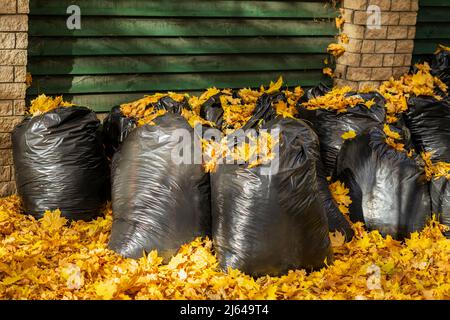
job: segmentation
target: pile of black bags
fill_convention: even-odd
[[[73,220],[87,220],[97,217],[109,196],[110,188],[107,163],[105,157],[101,139],[100,123],[94,112],[84,107],[60,107],[37,116],[28,117],[13,130],[12,139],[15,174],[18,193],[22,200],[25,211],[39,218],[47,210],[60,209],[63,216]]]

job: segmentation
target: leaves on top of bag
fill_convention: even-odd
[[[336,111],[338,113],[346,112],[347,108],[351,108],[356,106],[357,104],[364,103],[364,99],[359,96],[355,95],[347,95],[352,91],[351,87],[346,86],[341,88],[336,87],[332,90],[323,95],[313,98],[306,102],[302,103],[302,106],[309,110],[323,109]]]
[[[351,139],[356,137],[357,134],[356,133],[354,130],[350,130],[341,135],[341,137],[345,140]]]
[[[445,178],[450,180],[450,163],[443,162],[439,162],[433,163],[431,159],[433,153],[429,152],[423,152],[422,151],[421,156],[425,163],[425,173],[427,177],[428,180],[432,180],[433,178],[437,180],[441,177],[445,177]]]
[[[402,139],[399,133],[392,131],[389,125],[385,124],[384,125],[383,130],[386,136],[385,140],[386,144],[387,144],[395,149],[395,150],[400,151],[405,151],[404,147],[404,143],[397,142]]]
[[[198,114],[200,113],[200,109],[202,104],[203,104],[209,99],[213,96],[220,93],[220,92],[230,94],[232,93],[228,90],[222,90],[222,91],[214,87],[210,88],[209,88],[203,93],[198,97],[196,96],[191,96],[189,99],[189,104],[194,112]]]
[[[443,51],[450,51],[450,47],[440,44],[439,43],[438,47],[434,53],[435,54],[437,54]]]
[[[413,74],[407,74],[402,76],[397,80],[391,78],[387,81],[383,82],[378,91],[383,95],[386,100],[387,122],[392,123],[398,121],[398,115],[408,110],[407,99],[412,96],[418,96],[420,95],[431,96],[439,100],[443,99],[437,92],[438,88],[443,92],[447,92],[447,87],[439,78],[431,76],[429,64],[425,62],[424,64],[416,64],[417,73]]]
[[[264,85],[263,87],[262,85],[260,89],[261,93],[271,94],[279,92],[281,87],[283,84],[283,79],[281,75],[275,83],[271,81],[269,86],[268,89],[264,89]]]
[[[234,98],[231,96],[223,95],[219,97],[223,110],[223,115],[224,127],[227,134],[235,130],[242,128],[252,116],[253,112],[256,107],[256,103],[243,103],[242,99],[238,98]]]
[[[281,116],[286,118],[287,117],[291,118],[295,118],[295,116],[298,112],[294,103],[289,105],[284,101],[280,100],[280,101],[274,103],[273,106],[276,110],[276,113]]]
[[[29,113],[35,116],[42,114],[59,107],[66,107],[75,106],[72,103],[64,101],[62,96],[57,96],[53,98],[44,94],[42,94],[38,96],[38,97],[31,101],[31,105],[29,111]]]

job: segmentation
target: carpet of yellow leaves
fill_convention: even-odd
[[[162,260],[155,251],[138,260],[125,259],[108,249],[107,244],[112,220],[110,207],[106,208],[104,216],[90,222],[77,221],[67,225],[58,210],[46,213],[39,221],[20,212],[20,202],[17,196],[0,199],[0,299],[450,299],[450,241],[442,235],[443,228],[433,219],[421,233],[413,233],[410,238],[401,243],[389,237],[384,238],[376,231],[366,232],[360,223],[353,225],[357,235],[351,242],[345,243],[343,237],[338,233],[331,235],[334,252],[334,262],[319,271],[308,273],[303,270],[295,270],[282,277],[263,277],[254,279],[236,270],[222,271],[218,268],[211,241],[207,239],[198,239],[181,247],[177,255],[173,257],[167,265],[162,265]]]

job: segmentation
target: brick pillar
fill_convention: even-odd
[[[342,0],[343,15],[345,22],[342,32],[348,36],[349,42],[343,45],[347,51],[337,61],[335,72],[336,76],[335,85],[348,85],[355,89],[366,87],[378,86],[382,81],[387,80],[392,76],[397,77],[407,72],[410,68],[414,44],[416,20],[418,9],[418,0]],[[380,10],[380,28],[374,28],[372,24],[374,17],[373,13],[366,13],[370,5],[378,6]]]
[[[4,196],[9,195],[15,192],[14,173],[12,167],[11,136],[11,131],[22,119],[25,110],[26,74],[28,35],[28,0],[0,0],[0,196]]]

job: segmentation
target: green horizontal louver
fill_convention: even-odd
[[[419,11],[417,20],[416,33],[414,52],[414,61],[421,61],[425,59],[435,52],[438,45],[442,44],[450,47],[450,0],[419,0]]]
[[[213,86],[231,88],[251,86],[256,87],[282,75],[289,86],[312,86],[320,82],[331,82],[322,73],[327,45],[332,42],[337,31],[334,25],[334,17],[338,14],[328,1],[214,1],[87,0],[65,1],[30,0],[29,70],[33,76],[33,84],[28,90],[28,100],[41,93],[64,95],[67,99],[79,104],[88,106],[99,112],[107,111],[114,105],[133,100],[151,92],[168,91],[198,92],[207,87]],[[67,6],[77,4],[81,9],[81,30],[68,30],[66,26]]]

